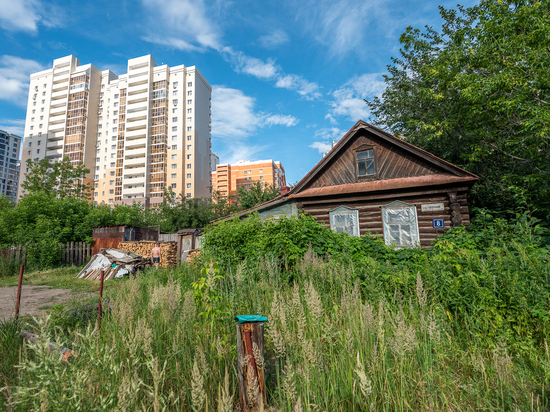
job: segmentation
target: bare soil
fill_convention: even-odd
[[[20,310],[20,316],[29,315],[40,315],[47,311],[52,309],[54,305],[62,304],[67,309],[77,305],[79,301],[89,298],[92,294],[89,293],[75,292],[69,289],[58,289],[47,286],[27,286],[22,287]],[[17,287],[2,287],[0,290],[0,321],[15,315],[15,304],[17,296]]]

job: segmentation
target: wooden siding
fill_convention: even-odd
[[[356,149],[364,145],[373,146],[375,155],[375,166],[377,171],[376,176],[360,178],[366,180],[380,180],[436,174],[448,173],[434,165],[390,143],[371,133],[364,130],[363,134],[352,140],[337,157],[327,164],[324,168],[304,189],[310,188],[332,186],[359,182],[356,175]]]
[[[396,194],[390,199],[381,199],[359,200],[341,198],[335,206],[334,200],[328,203],[320,199],[303,202],[300,206],[307,213],[315,217],[317,221],[330,227],[329,211],[340,205],[359,210],[359,218],[360,234],[364,235],[368,233],[384,237],[381,206],[385,206],[396,200],[416,205],[421,247],[430,247],[435,238],[451,228],[451,212],[449,198],[446,190],[439,193],[412,193],[400,195]],[[470,222],[466,191],[459,191],[457,198],[460,208],[460,213],[463,225],[468,226]],[[444,211],[422,212],[421,205],[429,203],[444,203]],[[435,218],[443,218],[445,223],[445,229],[434,229],[431,221]]]

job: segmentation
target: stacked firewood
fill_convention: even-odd
[[[199,257],[200,253],[200,250],[198,249],[194,249],[189,251],[186,261],[186,263],[193,263],[195,259]]]
[[[157,242],[153,241],[127,241],[119,243],[118,248],[146,257],[151,257],[151,250],[155,247]],[[165,268],[175,267],[177,264],[177,242],[160,242],[160,246],[162,255],[160,267]]]

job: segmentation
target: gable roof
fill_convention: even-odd
[[[334,146],[288,193],[279,196],[269,201],[238,213],[230,216],[241,216],[283,203],[289,199],[366,192],[397,189],[411,187],[438,185],[452,183],[473,183],[480,178],[472,173],[448,162],[395,136],[361,120],[359,120]],[[322,187],[307,188],[308,184],[323,172],[333,159],[337,158],[347,144],[357,136],[359,132],[365,130],[411,154],[420,158],[445,172],[445,174],[408,177],[353,183]]]

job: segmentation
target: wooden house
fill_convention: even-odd
[[[355,237],[368,233],[383,236],[386,243],[402,247],[419,245],[429,247],[437,236],[452,227],[466,225],[470,223],[467,194],[478,177],[386,132],[363,121],[358,121],[353,127],[296,186],[289,191],[268,202],[237,214],[242,217],[257,211],[262,218],[298,215],[299,210],[306,212],[337,232],[346,232]]]

